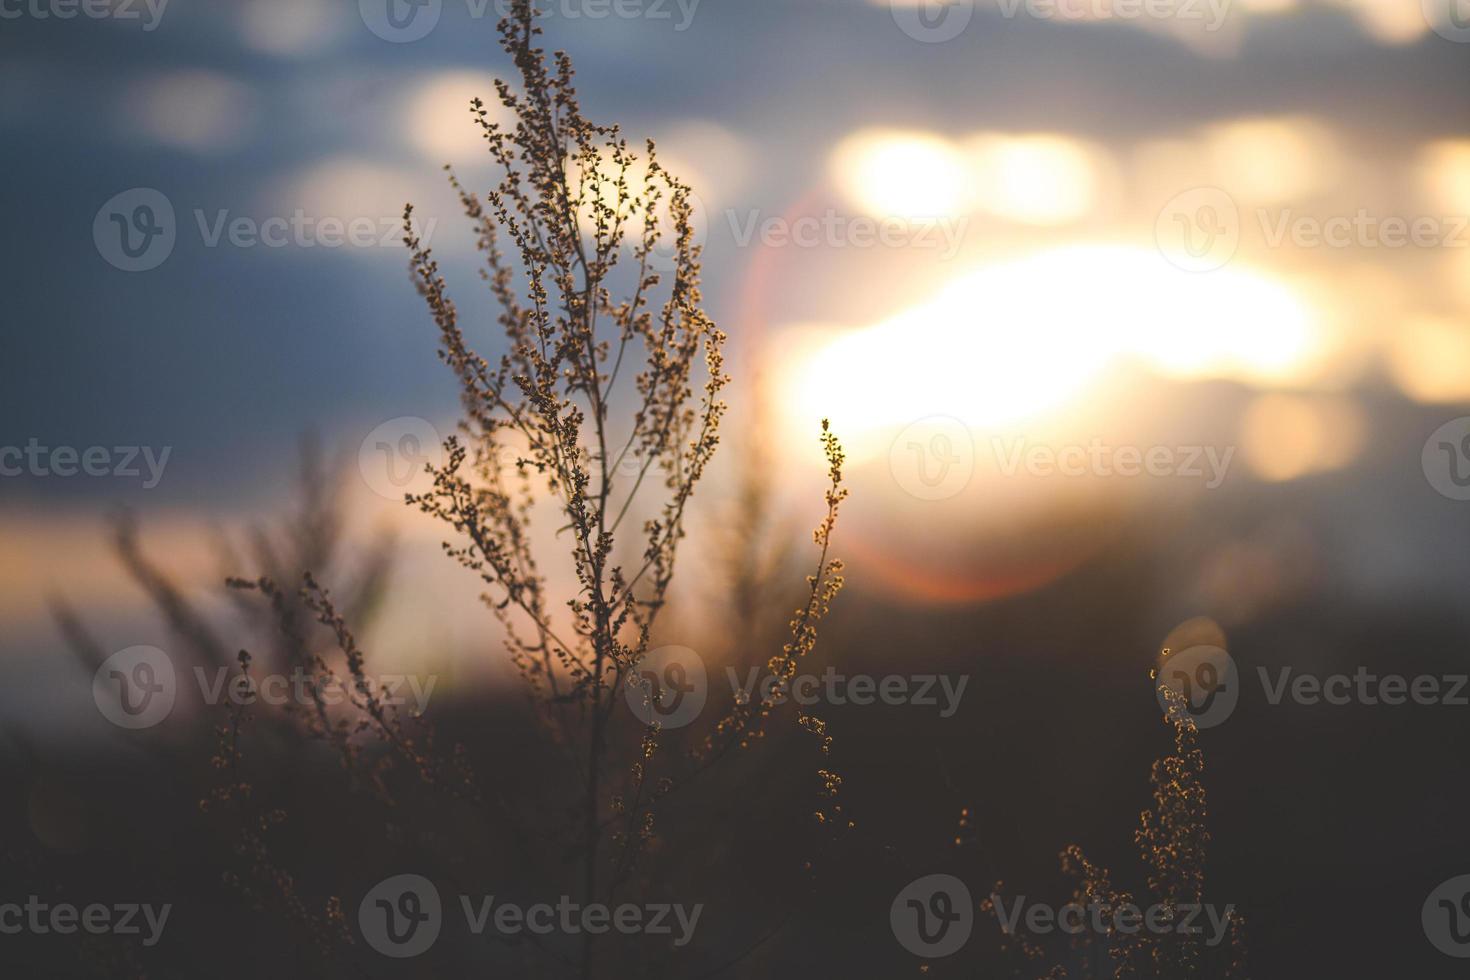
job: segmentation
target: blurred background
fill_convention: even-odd
[[[699,502],[681,569],[679,642],[704,651],[726,647],[716,538],[751,479],[768,488],[773,532],[800,551],[817,516],[824,470],[816,426],[826,416],[847,446],[852,497],[835,542],[851,583],[829,623],[824,660],[871,672],[941,672],[971,677],[961,711],[944,720],[909,706],[834,711],[853,807],[896,839],[946,841],[961,805],[973,808],[974,842],[1009,880],[1054,876],[1057,850],[1072,840],[1126,866],[1151,760],[1168,748],[1148,673],[1172,629],[1199,616],[1215,623],[1244,675],[1240,708],[1206,732],[1216,894],[1249,910],[1256,976],[1412,968],[1419,977],[1456,975],[1423,935],[1419,907],[1435,885],[1470,869],[1463,829],[1466,706],[1268,705],[1255,668],[1444,675],[1467,667],[1470,421],[1470,17],[1439,0],[1180,0],[1149,16],[1119,1],[915,6],[847,0],[671,0],[622,17],[562,0],[547,12],[545,45],[572,53],[587,115],[657,141],[662,162],[696,189],[707,309],[731,338],[730,438]],[[0,447],[139,447],[137,476],[61,476],[24,465],[0,478],[0,737],[62,767],[124,756],[56,619],[58,601],[82,617],[104,651],[174,641],[114,548],[109,516],[133,514],[146,553],[222,617],[221,544],[291,508],[302,438],[314,438],[341,481],[349,576],[391,535],[398,553],[370,638],[378,669],[434,670],[450,698],[501,688],[512,678],[473,579],[441,555],[442,528],[401,504],[407,472],[453,430],[459,404],[397,232],[404,202],[412,202],[482,352],[500,354],[469,226],[440,168],[449,163],[472,191],[491,188],[494,175],[466,106],[509,70],[495,37],[496,7],[444,0],[407,31],[346,0],[183,0],[67,19],[32,1],[0,6],[0,139],[4,317],[0,364]],[[851,952],[886,928],[887,899],[821,924],[833,948],[908,976],[900,951]],[[62,777],[18,785],[19,823],[37,833],[76,790]],[[792,938],[750,975],[783,975],[833,962]]]

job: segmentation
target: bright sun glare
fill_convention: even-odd
[[[934,298],[875,325],[785,347],[785,367],[781,390],[791,432],[807,433],[816,419],[831,417],[856,459],[880,453],[892,431],[927,415],[950,415],[976,428],[1001,429],[1064,410],[1079,400],[1118,362],[1132,358],[1169,377],[1231,377],[1251,383],[1270,384],[1300,379],[1312,369],[1321,348],[1320,327],[1309,306],[1288,286],[1244,267],[1223,269],[1204,277],[1175,269],[1153,250],[1132,247],[1077,245],[984,266],[954,280]]]
[[[962,156],[949,141],[928,133],[879,130],[863,130],[844,140],[833,153],[832,169],[844,192],[870,214],[912,218],[941,216],[956,213],[965,207],[968,181]]]
[[[1100,151],[1068,136],[1043,133],[1020,134],[978,133],[959,143],[931,133],[866,128],[845,139],[834,151],[829,164],[839,187],[853,204],[872,215],[917,218],[956,215],[978,210],[1025,224],[1054,225],[1081,219],[1095,203],[1100,176]]]

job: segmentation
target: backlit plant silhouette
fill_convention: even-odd
[[[658,722],[674,690],[645,665],[667,608],[690,503],[719,445],[725,387],[724,336],[700,305],[700,262],[691,189],[659,164],[651,141],[635,152],[615,127],[591,123],[578,108],[569,58],[535,47],[540,31],[530,0],[514,0],[498,28],[518,84],[496,83],[502,113],[475,99],[465,124],[478,127],[500,180],[483,198],[448,176],[475,230],[504,351],[493,359],[477,354],[437,261],[415,230],[411,205],[403,213],[412,277],[438,329],[439,355],[457,379],[464,414],[425,490],[405,502],[448,528],[447,554],[477,577],[541,726],[540,737],[517,728],[509,745],[479,744],[461,732],[505,731],[479,724],[444,738],[438,720],[398,711],[353,630],[376,606],[387,576],[388,541],[368,552],[357,576],[340,575],[339,520],[319,467],[307,466],[302,513],[277,536],[258,531],[238,563],[256,570],[226,580],[252,634],[252,649],[232,654],[210,621],[161,570],[143,560],[130,529],[119,538],[119,554],[160,609],[192,665],[231,665],[235,685],[248,690],[266,672],[304,675],[306,698],[281,709],[231,702],[211,718],[214,739],[149,740],[172,759],[211,741],[213,778],[198,807],[235,853],[224,881],[255,910],[272,911],[291,927],[288,956],[324,975],[376,975],[391,963],[362,948],[352,924],[359,890],[403,863],[459,887],[500,894],[514,883],[543,900],[563,889],[582,904],[613,903],[630,891],[677,893],[678,882],[653,880],[644,860],[652,849],[720,841],[706,824],[673,835],[663,825],[664,804],[718,765],[765,738],[843,580],[841,562],[828,555],[844,489],[843,450],[824,421],[818,437],[829,468],[824,513],[813,537],[818,552],[782,648],[767,659],[755,699],[736,696],[677,737]],[[673,974],[665,938],[602,937],[584,929],[573,957],[533,936],[518,945],[524,972],[618,977]],[[826,723],[811,713],[794,712],[789,729],[814,749],[813,813],[819,839],[848,829]],[[61,624],[90,665],[103,659],[75,616],[58,607]],[[345,806],[318,768],[323,745],[338,765],[354,802]],[[769,936],[729,939],[718,953],[721,973]],[[334,865],[322,837],[351,837],[357,852]],[[754,588],[745,588],[731,603],[746,621]],[[509,853],[522,874],[510,885],[502,878]],[[309,774],[311,794],[298,796],[295,776]],[[325,584],[339,575],[350,585],[338,596]],[[346,691],[347,703],[328,703],[328,691]]]
[[[773,679],[756,702],[735,701],[678,752],[663,751],[669,733],[636,719],[632,704],[661,708],[670,690],[640,677],[674,578],[690,501],[716,450],[725,404],[724,336],[700,306],[700,255],[689,188],[659,165],[652,141],[636,154],[615,127],[590,123],[578,109],[569,58],[559,52],[549,60],[534,44],[540,32],[530,0],[516,0],[500,26],[502,45],[519,72],[519,86],[496,82],[507,124],[476,98],[470,112],[502,177],[483,200],[448,175],[474,227],[505,350],[494,360],[474,352],[437,261],[415,230],[411,205],[403,214],[413,277],[438,329],[440,355],[458,381],[464,415],[427,490],[406,500],[453,531],[444,551],[478,578],[551,744],[578,784],[570,804],[526,810],[505,796],[497,780],[474,775],[465,745],[445,752],[425,719],[401,718],[364,670],[365,655],[327,589],[307,572],[298,598],[267,575],[230,584],[262,594],[277,611],[291,662],[305,666],[318,690],[343,679],[353,695],[349,711],[335,715],[319,702],[301,713],[307,733],[334,746],[355,787],[396,808],[405,796],[392,777],[398,766],[451,801],[496,810],[502,826],[527,839],[552,842],[575,862],[582,902],[610,901],[629,885],[649,844],[659,836],[658,807],[728,755],[763,738],[843,581],[841,564],[828,553],[842,499],[842,449],[824,421],[820,438],[828,465],[826,512],[813,537],[819,553],[785,647],[765,664]],[[241,767],[245,712],[235,708],[220,732],[215,766],[227,777],[206,802],[208,810],[235,810],[241,826],[236,848],[248,867],[235,879],[254,898],[274,892],[278,904],[322,949],[349,939],[338,894],[311,903],[265,842],[287,814],[259,809]],[[836,799],[842,779],[825,760],[817,773],[817,824],[834,831],[849,825]],[[572,966],[581,977],[619,973],[618,951],[603,952],[587,930]],[[825,757],[832,740],[822,719],[802,712],[795,720]],[[308,636],[297,612],[303,608],[326,630]],[[553,536],[532,531],[549,514]],[[242,650],[239,670],[248,675],[251,657]]]
[[[1205,862],[1210,841],[1204,782],[1204,755],[1197,742],[1198,729],[1181,694],[1157,679],[1156,686],[1166,705],[1164,720],[1173,730],[1174,752],[1154,762],[1150,775],[1155,806],[1142,812],[1133,839],[1146,870],[1147,900],[1137,901],[1129,891],[1116,889],[1109,871],[1088,859],[1079,845],[1070,845],[1060,854],[1062,869],[1076,884],[1069,902],[1087,910],[1099,909],[1102,932],[1081,929],[1066,938],[1065,949],[1002,923],[1001,952],[1016,977],[1062,980],[1067,977],[1166,980],[1177,978],[1218,978],[1242,980],[1248,976],[1245,917],[1231,905],[1223,936],[1211,937],[1187,922],[1204,903]],[[1164,917],[1161,926],[1146,928],[1118,928],[1119,909],[1157,906]],[[990,896],[981,902],[981,909],[1001,919],[1002,883],[997,882]]]
[[[826,555],[843,490],[842,451],[825,426],[822,438],[830,469],[826,516],[814,537],[821,551],[805,604],[791,622],[792,640],[768,665],[778,682],[759,704],[737,704],[692,753],[687,768],[651,783],[648,767],[661,737],[657,722],[641,734],[634,760],[612,784],[609,763],[612,721],[649,646],[674,575],[689,502],[716,449],[726,383],[721,333],[700,306],[700,258],[689,187],[660,166],[651,140],[641,160],[615,127],[593,124],[580,113],[569,58],[558,52],[549,63],[534,41],[540,32],[529,0],[517,0],[500,26],[503,47],[520,73],[520,91],[497,81],[499,101],[514,122],[502,126],[478,99],[471,112],[503,177],[483,203],[450,174],[466,213],[476,223],[488,281],[510,349],[493,363],[470,349],[436,261],[412,228],[412,208],[405,210],[405,240],[413,252],[413,273],[440,332],[441,356],[459,381],[465,417],[430,490],[409,500],[461,536],[445,551],[484,580],[484,599],[502,623],[512,656],[558,740],[573,745],[584,780],[579,847],[587,900],[622,884],[655,827],[653,806],[731,749],[755,739],[816,638],[816,626],[842,585],[841,565]],[[533,548],[530,521],[540,491],[553,499],[577,584],[575,594],[557,603]],[[581,973],[591,973],[593,939],[583,944]],[[803,716],[801,724],[826,739],[821,721]],[[501,238],[512,243],[519,262],[507,261]],[[629,292],[614,299],[617,272]],[[637,549],[620,549],[624,536],[635,536]]]

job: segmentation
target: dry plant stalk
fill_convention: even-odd
[[[1189,907],[1199,908],[1203,900],[1206,856],[1211,837],[1208,829],[1203,754],[1197,743],[1198,729],[1181,694],[1159,681],[1155,671],[1155,683],[1166,704],[1164,721],[1173,728],[1174,753],[1154,761],[1150,775],[1155,807],[1143,811],[1133,838],[1147,872],[1147,887],[1151,902],[1163,908],[1170,928]],[[1098,975],[1097,952],[1112,963],[1101,967],[1110,977],[1167,980],[1189,977],[1243,980],[1248,976],[1245,917],[1232,906],[1223,944],[1212,948],[1202,935],[1172,931],[1119,930],[1114,913],[1124,906],[1138,906],[1130,892],[1114,888],[1109,871],[1089,860],[1078,845],[1069,845],[1060,855],[1062,870],[1077,882],[1070,901],[1084,908],[1100,907],[1107,929],[1101,934],[1079,933],[1070,940],[1070,958],[1078,962],[1084,978]],[[1002,933],[1002,952],[1010,959],[1016,975],[1059,980],[1072,975],[1042,943],[1018,930],[1013,934]],[[991,897],[981,903],[982,910],[1000,916]],[[997,881],[992,895],[1000,895],[1004,885]]]
[[[502,126],[478,98],[470,109],[502,176],[483,204],[450,172],[449,179],[476,231],[508,351],[493,363],[471,350],[437,262],[413,228],[411,206],[403,216],[413,275],[440,332],[440,355],[459,380],[464,417],[458,435],[446,440],[446,462],[433,471],[433,489],[407,500],[461,535],[446,551],[484,581],[484,600],[503,624],[510,653],[558,740],[571,746],[583,779],[580,838],[583,891],[590,902],[604,885],[602,847],[610,829],[616,846],[608,890],[620,886],[654,827],[653,803],[691,781],[731,749],[757,738],[802,658],[816,645],[816,626],[842,586],[841,565],[826,554],[841,499],[842,450],[823,422],[822,442],[829,466],[827,513],[814,538],[821,552],[806,602],[791,621],[792,640],[767,665],[777,685],[759,704],[737,704],[692,755],[689,770],[650,784],[646,767],[660,744],[657,723],[643,731],[623,786],[609,786],[610,728],[626,685],[645,655],[672,582],[688,504],[718,445],[725,385],[722,333],[700,307],[700,247],[695,240],[690,188],[660,166],[651,140],[641,161],[615,127],[591,123],[580,112],[569,58],[559,51],[549,60],[535,44],[540,31],[530,0],[514,0],[499,27],[502,45],[520,73],[519,91],[497,79],[498,100],[514,122]],[[558,511],[558,536],[567,535],[577,594],[557,603],[531,544],[532,505],[543,491]],[[632,562],[615,557],[615,544],[634,534],[640,545]],[[803,715],[800,725],[830,743],[821,720]],[[824,795],[834,796],[841,777],[823,770]],[[593,937],[586,936],[581,971],[590,975]],[[520,260],[509,261],[499,245],[504,234]],[[614,300],[614,280],[621,277],[628,295]]]
[[[495,781],[476,780],[463,744],[443,753],[425,718],[403,718],[365,671],[366,657],[348,623],[372,610],[384,587],[388,546],[373,551],[355,589],[338,601],[312,575],[335,554],[339,527],[318,468],[307,465],[303,515],[288,524],[283,545],[258,530],[250,544],[258,575],[226,579],[243,612],[272,626],[266,664],[304,674],[309,699],[275,720],[296,739],[324,741],[336,754],[352,788],[392,810],[403,802],[390,785],[394,771],[469,808],[494,808],[516,834],[572,845],[583,901],[612,900],[655,835],[655,806],[731,753],[762,739],[843,583],[841,562],[828,556],[844,489],[842,448],[824,420],[820,440],[829,470],[825,513],[813,536],[819,556],[783,650],[765,663],[771,678],[758,702],[737,701],[656,778],[650,770],[666,736],[657,723],[629,725],[618,709],[647,652],[673,579],[689,502],[719,443],[726,385],[722,333],[700,306],[700,248],[695,239],[690,188],[660,166],[651,140],[640,160],[616,127],[594,124],[580,114],[569,57],[535,47],[540,29],[530,0],[514,0],[497,28],[520,77],[518,88],[497,80],[498,98],[514,122],[503,127],[478,98],[470,112],[503,176],[482,202],[449,171],[449,180],[474,226],[507,351],[493,362],[472,351],[437,261],[415,231],[411,204],[403,213],[411,272],[439,331],[439,355],[457,377],[464,416],[426,493],[406,495],[406,503],[450,526],[458,538],[443,549],[483,581],[482,599],[502,624],[508,649],[553,743],[567,752],[578,781],[572,826],[559,826],[560,809],[525,819]],[[255,714],[235,704],[216,730],[215,785],[200,802],[200,810],[232,820],[242,873],[225,876],[254,905],[270,899],[328,960],[353,941],[337,894],[308,899],[304,880],[273,855],[267,840],[288,814],[258,802],[266,793],[245,775],[243,737]],[[168,578],[145,563],[128,533],[119,550],[199,663],[235,663],[237,681],[249,684],[253,658],[243,649],[234,658]],[[532,542],[532,515],[554,510],[557,540],[566,543],[576,588],[558,596]],[[823,761],[816,821],[831,832],[851,825],[836,800],[843,779]],[[822,719],[802,712],[794,721],[829,755],[832,740]],[[89,659],[102,659],[74,616],[58,607],[58,618]],[[577,968],[584,979],[600,967],[591,930],[584,931]],[[349,703],[332,711],[321,694],[329,688],[346,690]],[[501,250],[502,235],[515,247],[514,261]]]

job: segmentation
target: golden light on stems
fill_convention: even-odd
[[[599,211],[610,216],[620,214],[626,223],[634,216],[629,204],[629,196],[658,183],[657,175],[652,172],[647,153],[637,147],[626,161],[615,160],[611,150],[604,147],[599,149],[595,165],[574,159],[569,162],[569,180],[573,186],[583,188],[582,201],[576,209],[578,223],[583,235],[589,239],[596,238]],[[678,236],[678,219],[671,209],[671,195],[664,191],[656,202],[645,202],[636,218],[640,223],[648,213],[655,219],[657,235],[664,242],[674,242]],[[659,148],[658,165],[661,170],[677,174],[691,186],[708,188],[710,182],[687,162]],[[688,197],[692,210],[689,219],[694,228],[694,240],[697,245],[707,237],[709,217],[703,198],[692,191]],[[662,256],[665,249],[655,251]]]

